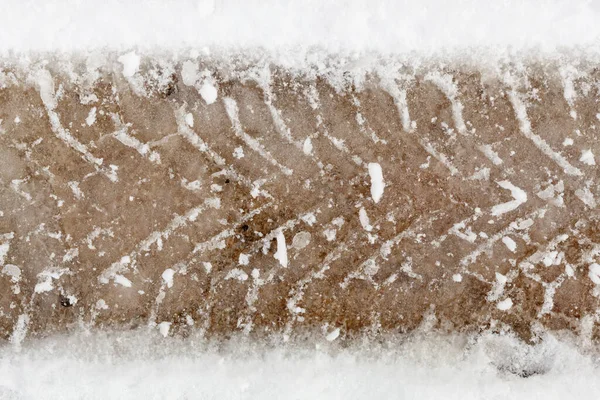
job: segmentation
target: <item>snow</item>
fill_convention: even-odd
[[[497,308],[502,311],[506,311],[513,307],[513,303],[512,299],[508,298],[497,303]]]
[[[169,268],[162,273],[162,278],[168,288],[171,288],[173,285],[173,280],[175,271],[173,269]]]
[[[234,150],[233,155],[235,158],[240,159],[244,157],[244,152],[242,147],[236,147]]]
[[[240,253],[239,257],[238,262],[240,265],[248,265],[249,263],[250,256],[248,254]]]
[[[85,121],[88,126],[92,126],[95,123],[96,119],[96,107],[92,107]]]
[[[511,183],[510,181],[505,180],[497,182],[498,185],[504,189],[510,190],[512,196],[515,200],[493,206],[491,213],[494,216],[498,216],[505,213],[515,210],[517,208],[523,203],[527,201],[527,196],[526,192]]]
[[[217,90],[214,85],[207,81],[205,81],[202,85],[199,90],[199,92],[201,96],[208,105],[212,104],[216,101],[218,94]]]
[[[596,165],[594,155],[591,150],[583,150],[581,156],[579,160],[585,164],[591,166]]]
[[[117,273],[114,277],[114,282],[117,284],[119,284],[125,287],[130,287],[132,286],[132,282],[128,279],[122,275],[118,274]]]
[[[600,285],[600,265],[596,263],[592,263],[589,267],[588,276],[593,283],[597,285]]]
[[[303,150],[304,154],[309,155],[313,154],[312,153],[313,147],[312,142],[310,137],[307,137],[304,142],[303,145]]]
[[[368,216],[364,207],[361,207],[359,211],[359,220],[361,224],[361,226],[368,232],[372,231],[372,226],[370,225],[370,221]]]
[[[162,322],[158,324],[158,328],[161,335],[166,338],[169,334],[171,323],[169,322]]]
[[[104,299],[99,299],[96,303],[95,305],[96,309],[101,310],[105,310],[109,308]]]
[[[192,114],[191,113],[187,113],[185,116],[185,121],[187,125],[191,128],[193,128],[194,124],[194,119]]]
[[[6,275],[10,276],[12,281],[15,282],[19,281],[21,276],[21,270],[18,266],[10,264],[6,264],[2,269],[2,273]]]
[[[315,216],[314,213],[308,213],[301,215],[302,222],[303,221],[310,226],[311,226],[317,222],[315,221],[317,221]]]
[[[504,236],[502,239],[502,241],[510,251],[514,253],[516,249],[517,246],[515,241],[509,237],[508,236]]]
[[[326,340],[330,342],[334,341],[335,340],[339,337],[340,333],[340,329],[338,328],[333,329],[330,333],[326,335]]]
[[[3,265],[5,261],[6,255],[7,255],[10,248],[10,244],[8,243],[4,243],[0,244],[0,265]]]
[[[328,329],[306,346],[293,348],[254,345],[248,350],[248,340],[211,346],[202,338],[180,339],[168,320],[152,326],[153,336],[146,331],[72,333],[24,342],[30,320],[29,311],[22,311],[8,343],[0,347],[0,398],[332,398],[405,398],[438,399],[514,398],[516,393],[524,398],[594,398],[600,390],[600,373],[591,355],[578,352],[577,342],[546,335],[546,340],[530,348],[506,334],[478,336],[476,341],[456,334],[412,336],[406,345],[402,340],[376,350],[377,343],[348,344],[340,328]],[[209,60],[234,52],[260,55],[264,52],[286,65],[300,66],[315,54],[345,54],[351,64],[363,57],[380,60],[371,54],[417,54],[419,58],[437,52],[447,54],[479,46],[487,50],[470,54],[530,54],[529,50],[552,53],[564,47],[580,46],[590,53],[600,53],[600,3],[592,1],[545,0],[492,2],[465,0],[459,6],[440,0],[403,2],[354,0],[325,2],[314,0],[299,2],[272,0],[180,0],[176,2],[107,0],[101,3],[61,0],[38,2],[4,0],[0,20],[0,53],[10,55],[31,52],[90,52],[116,49],[121,72],[130,84],[138,78],[143,54],[164,49],[182,61],[181,82],[196,89],[208,106],[219,100],[219,77],[201,69],[200,53]],[[86,146],[61,125],[56,111],[61,92],[42,61],[34,77],[55,136],[82,155],[87,162],[116,181],[116,165],[103,170],[103,160],[93,156]],[[572,176],[584,175],[531,130],[525,98],[515,88],[507,93],[520,122],[521,133]],[[261,144],[243,131],[235,100],[225,97],[226,89],[221,87],[221,97],[238,136],[253,150],[290,176],[293,170],[279,164]],[[459,89],[447,75],[429,76],[452,103],[452,115],[459,134],[469,134],[458,98]],[[514,200],[493,206],[490,213],[496,217],[514,210],[527,201],[527,193],[507,180],[496,183],[510,192]],[[373,203],[380,203],[386,186],[380,163],[367,164]],[[185,109],[177,119],[182,135],[204,152],[206,146],[193,131],[194,116]],[[492,301],[501,312],[513,308],[513,300],[502,293],[509,278],[497,272]],[[414,129],[406,104],[406,92],[391,88],[407,135]],[[10,244],[3,241],[0,245],[1,272],[15,282],[21,278],[21,267],[5,263]],[[288,266],[288,250],[283,229],[275,232],[277,246],[274,257],[284,269]],[[150,149],[121,129],[113,136],[145,156]],[[290,249],[294,257],[312,241],[309,231],[294,234]],[[34,290],[37,295],[54,290],[55,273],[42,273]],[[542,374],[523,379],[506,372],[515,366],[541,366]],[[478,238],[469,226],[457,224],[451,232],[473,244]],[[427,142],[423,146],[457,176],[459,169]],[[244,283],[250,276],[240,268],[231,268],[223,279]],[[489,144],[478,148],[496,167],[504,162]],[[592,192],[587,186],[574,192],[587,206],[597,205]],[[600,286],[600,264],[592,263],[588,268],[588,278]],[[359,222],[366,231],[372,230],[366,210],[359,203]],[[118,285],[131,288],[132,282],[117,270],[110,277]],[[175,271],[168,267],[160,276],[167,287],[172,288]],[[542,261],[547,266],[556,265],[562,254],[552,250]],[[591,150],[583,150],[579,162],[595,166],[595,157]],[[314,156],[311,136],[299,142],[305,155]],[[374,261],[365,264],[364,275],[372,278],[380,269]],[[78,201],[85,197],[76,181],[67,183]],[[83,127],[96,124],[96,107],[90,108]],[[337,230],[331,225],[322,232],[328,242],[336,239]],[[518,244],[506,235],[501,241],[513,253]],[[545,200],[558,199],[553,188],[540,192]],[[207,205],[218,209],[222,201],[217,196],[206,200]],[[314,213],[300,217],[308,226],[317,223]],[[239,254],[238,265],[249,266],[249,255]],[[574,102],[572,83],[565,91],[567,102]],[[242,146],[232,150],[236,160],[245,157]],[[115,263],[120,268],[132,263],[130,255]],[[95,303],[98,312],[109,308],[101,298]],[[62,261],[71,262],[78,254],[68,251]],[[253,285],[259,283],[259,269],[252,269]],[[199,191],[201,181],[193,181],[185,186]],[[203,261],[204,272],[211,274],[213,264]],[[479,177],[489,180],[489,169],[482,169]],[[451,280],[462,283],[464,275],[455,273]],[[573,146],[574,140],[566,137],[562,146]],[[101,282],[108,283],[108,275],[102,274]],[[186,315],[188,326],[195,321]],[[195,221],[198,211],[188,219]]]
[[[426,53],[442,49],[448,50],[484,46],[511,48],[516,51],[528,49],[551,51],[566,46],[595,45],[600,32],[600,7],[597,2],[582,0],[546,0],[489,2],[477,0],[460,1],[460,6],[441,0],[431,0],[392,2],[387,0],[308,1],[256,0],[180,0],[173,4],[167,1],[140,1],[104,0],[101,7],[96,3],[65,0],[49,0],[42,2],[24,2],[20,0],[4,0],[0,20],[0,51],[70,51],[98,49],[111,47],[127,51],[135,47],[140,51],[157,47],[186,49],[186,55],[190,55],[189,47],[212,55],[212,50],[219,47],[258,48],[268,50],[289,49],[288,54],[320,46],[327,50],[352,52],[371,51],[408,53],[416,50]],[[169,23],[164,18],[177,15],[176,22]]]
[[[52,278],[48,277],[42,282],[37,283],[34,289],[34,292],[39,294],[42,293],[51,291],[54,288],[52,282]]]
[[[25,339],[18,352],[15,347],[21,338],[17,333],[10,344],[0,348],[0,397],[7,399],[61,399],[65,400],[128,399],[316,399],[448,399],[465,400],[488,399],[502,400],[525,399],[594,399],[600,391],[600,372],[594,355],[578,349],[573,339],[544,335],[541,342],[528,346],[509,335],[493,335],[486,333],[476,336],[453,335],[441,337],[436,334],[407,336],[406,340],[366,345],[359,343],[340,346],[342,335],[330,343],[323,339],[313,346],[249,346],[236,337],[220,347],[194,336],[184,340],[169,335],[172,327],[162,321],[157,330],[160,335],[148,335],[146,329],[132,332],[74,333],[68,336],[54,336],[33,342]],[[19,333],[26,329],[28,316],[22,315]],[[516,375],[522,370],[529,375],[526,379]]]
[[[224,279],[226,280],[235,279],[239,281],[246,281],[248,278],[248,274],[244,271],[238,268],[234,268],[228,272]]]
[[[279,230],[276,235],[277,247],[276,253],[274,254],[274,258],[277,259],[282,267],[286,268],[288,265],[287,247],[286,245],[285,236],[282,230]]]
[[[377,203],[381,200],[384,191],[385,185],[383,178],[382,167],[377,163],[368,163],[368,171],[370,176],[371,182],[371,195],[374,202]]]
[[[125,77],[132,77],[138,71],[140,63],[140,56],[134,51],[132,51],[127,53],[120,56],[118,60],[123,66],[122,72]]]

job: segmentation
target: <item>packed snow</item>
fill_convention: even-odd
[[[3,0],[0,16],[0,52],[19,51],[73,51],[111,48],[122,49],[184,48],[191,46],[197,49],[193,55],[212,54],[212,50],[222,48],[262,48],[268,51],[278,51],[284,48],[298,50],[321,47],[329,51],[404,53],[415,51],[423,53],[481,46],[518,50],[537,48],[543,51],[552,51],[567,46],[596,46],[600,31],[600,5],[597,1],[575,0],[488,1],[468,0],[455,3],[438,0],[409,1],[365,0],[332,1],[310,0],[301,2],[272,0],[179,0],[175,2],[106,0],[101,3],[54,0],[40,2],[16,0]],[[135,73],[136,53],[129,54],[124,60],[126,73]]]
[[[371,195],[374,202],[377,203],[381,200],[384,192],[385,185],[383,177],[382,169],[379,163],[368,163],[368,169],[371,181]]]
[[[171,326],[163,321],[152,331],[78,333],[26,342],[20,350],[7,345],[0,349],[0,397],[4,399],[174,399],[197,398],[241,399],[326,399],[331,398],[356,399],[470,399],[594,399],[600,391],[600,372],[595,358],[576,348],[577,339],[548,336],[535,345],[527,346],[510,336],[485,334],[470,337],[459,335],[439,336],[428,334],[410,336],[383,344],[340,346],[344,338],[338,327],[331,329],[312,345],[251,346],[241,338],[235,338],[224,344],[208,343],[197,337],[181,339],[170,336]]]

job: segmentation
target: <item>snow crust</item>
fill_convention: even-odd
[[[425,52],[484,46],[500,47],[521,50],[535,48],[548,52],[566,46],[597,46],[600,35],[600,5],[599,1],[571,0],[490,1],[468,0],[454,2],[439,0],[405,1],[377,0],[357,0],[333,1],[309,0],[298,2],[290,0],[178,0],[174,1],[110,0],[91,2],[64,0],[3,0],[0,16],[0,52],[59,51],[91,50],[109,47],[115,49],[194,48],[208,55],[214,47],[261,48],[268,50],[321,47],[330,52],[356,52],[371,51],[394,53]],[[129,53],[123,64],[127,73],[134,71],[136,64],[136,53]]]
[[[384,191],[385,185],[383,177],[382,169],[379,163],[368,163],[368,171],[370,176],[371,184],[371,195],[374,202],[377,203],[381,200]]]
[[[100,333],[81,333],[25,342],[19,352],[9,345],[0,349],[0,398],[5,399],[193,399],[199,398],[212,399],[369,399],[496,399],[595,399],[600,391],[600,376],[596,359],[577,348],[577,338],[544,337],[537,345],[528,346],[510,336],[486,334],[477,337],[457,336],[439,336],[423,333],[369,347],[362,344],[343,346],[343,334],[335,330],[317,340],[311,345],[285,345],[253,344],[241,338],[217,346],[194,336],[183,339],[167,336],[170,326],[162,324],[150,332],[145,331]]]

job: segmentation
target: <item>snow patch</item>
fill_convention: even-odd
[[[169,268],[168,268],[161,275],[163,280],[169,289],[170,288],[173,286],[173,280],[175,272],[173,269]]]
[[[207,81],[205,81],[202,85],[199,90],[199,92],[201,96],[207,104],[208,105],[212,104],[217,100],[218,94],[217,90],[213,84]]]
[[[498,185],[504,189],[510,190],[512,197],[513,195],[514,200],[504,203],[493,206],[491,213],[494,216],[498,216],[503,214],[514,210],[522,204],[527,201],[527,195],[525,191],[518,187],[512,184],[510,181],[505,180],[497,182]]]
[[[507,236],[502,237],[502,241],[510,251],[514,253],[516,249],[517,246],[515,241],[511,238]]]
[[[114,278],[114,282],[125,287],[132,287],[132,282],[121,274],[115,274]]]
[[[91,126],[95,123],[96,119],[96,107],[92,107],[92,108],[89,113],[85,120],[87,125],[90,126]]]
[[[591,166],[596,165],[594,155],[591,150],[585,150],[584,152],[583,150],[579,161],[580,161],[587,165]]]
[[[368,163],[368,169],[371,181],[371,195],[374,202],[377,203],[381,200],[384,191],[385,185],[383,178],[382,169],[379,163]]]
[[[326,335],[326,340],[330,342],[331,342],[335,340],[339,337],[340,333],[340,329],[339,328],[335,328],[335,329]]]
[[[137,72],[139,68],[140,62],[140,56],[134,51],[130,52],[120,56],[118,60],[123,66],[123,75],[126,77],[133,77]]]
[[[161,335],[166,338],[169,334],[170,328],[172,323],[170,322],[162,322],[158,324],[158,328]]]
[[[224,279],[226,280],[235,279],[241,281],[246,281],[248,278],[248,274],[244,271],[238,268],[233,268],[235,269],[230,270]]]
[[[185,116],[185,121],[187,125],[191,128],[193,128],[194,124],[194,118],[192,114],[191,113],[187,113]]]
[[[501,301],[497,303],[497,308],[502,311],[506,311],[512,308],[513,304],[513,302],[511,298],[506,298],[506,299]]]
[[[240,265],[248,265],[249,263],[250,256],[248,254],[240,253],[239,257],[238,262]]]
[[[595,285],[600,285],[600,265],[596,263],[594,263],[589,266],[588,278],[589,277]]]
[[[277,250],[275,254],[274,253],[274,258],[277,259],[282,267],[287,268],[288,264],[287,248],[284,234],[282,230],[278,230],[276,237],[277,245]]]
[[[359,219],[362,226],[368,233],[372,230],[372,226],[370,225],[370,221],[368,216],[364,207],[361,207],[359,211]]]

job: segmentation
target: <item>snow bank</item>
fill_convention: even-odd
[[[436,399],[560,399],[565,398],[594,399],[600,391],[600,372],[592,357],[581,354],[570,340],[558,340],[550,335],[540,344],[529,347],[510,337],[487,334],[474,338],[453,335],[444,337],[428,335],[406,338],[402,344],[392,341],[376,347],[353,345],[345,349],[338,347],[341,337],[331,343],[324,337],[314,346],[259,346],[233,340],[219,349],[192,337],[185,339],[164,338],[157,332],[123,332],[107,334],[79,334],[30,342],[19,353],[8,347],[0,349],[0,397],[4,399],[181,399],[188,398],[249,399],[288,398],[321,399],[339,398],[348,399],[399,399],[403,398]]]
[[[391,53],[443,51],[474,46],[509,46],[515,50],[536,47],[550,51],[563,46],[584,46],[597,45],[600,34],[600,2],[581,0],[482,1],[466,0],[455,2],[440,0],[406,1],[368,0],[324,1],[320,0],[295,1],[287,0],[182,0],[173,1],[111,0],[92,2],[64,0],[3,0],[0,16],[0,51],[73,51],[109,47],[118,49],[141,48],[177,48],[194,47],[209,52],[214,46],[239,48],[258,47],[270,49],[319,46],[331,51],[377,51]],[[136,60],[126,59],[126,65],[132,67]]]

